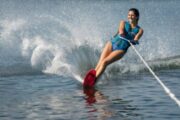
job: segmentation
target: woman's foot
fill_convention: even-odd
[[[96,70],[92,69],[90,70],[89,70],[84,79],[83,86],[86,87],[94,87],[94,86],[96,82]]]

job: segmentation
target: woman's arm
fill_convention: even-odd
[[[143,34],[143,30],[144,29],[140,28],[138,33],[136,35],[134,39],[134,41],[138,41],[141,37]]]
[[[119,35],[124,36],[125,23],[125,21],[120,21],[119,29],[118,30],[118,34],[121,34]]]

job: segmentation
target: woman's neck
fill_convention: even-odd
[[[134,22],[130,23],[131,28],[133,28],[137,26],[138,22]]]

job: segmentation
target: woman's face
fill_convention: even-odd
[[[129,11],[128,14],[128,21],[131,23],[133,23],[137,21],[137,17],[133,11]]]

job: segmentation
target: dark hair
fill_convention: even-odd
[[[133,11],[137,18],[138,21],[139,19],[139,15],[140,17],[139,12],[139,10],[135,8],[130,8],[129,11]]]

